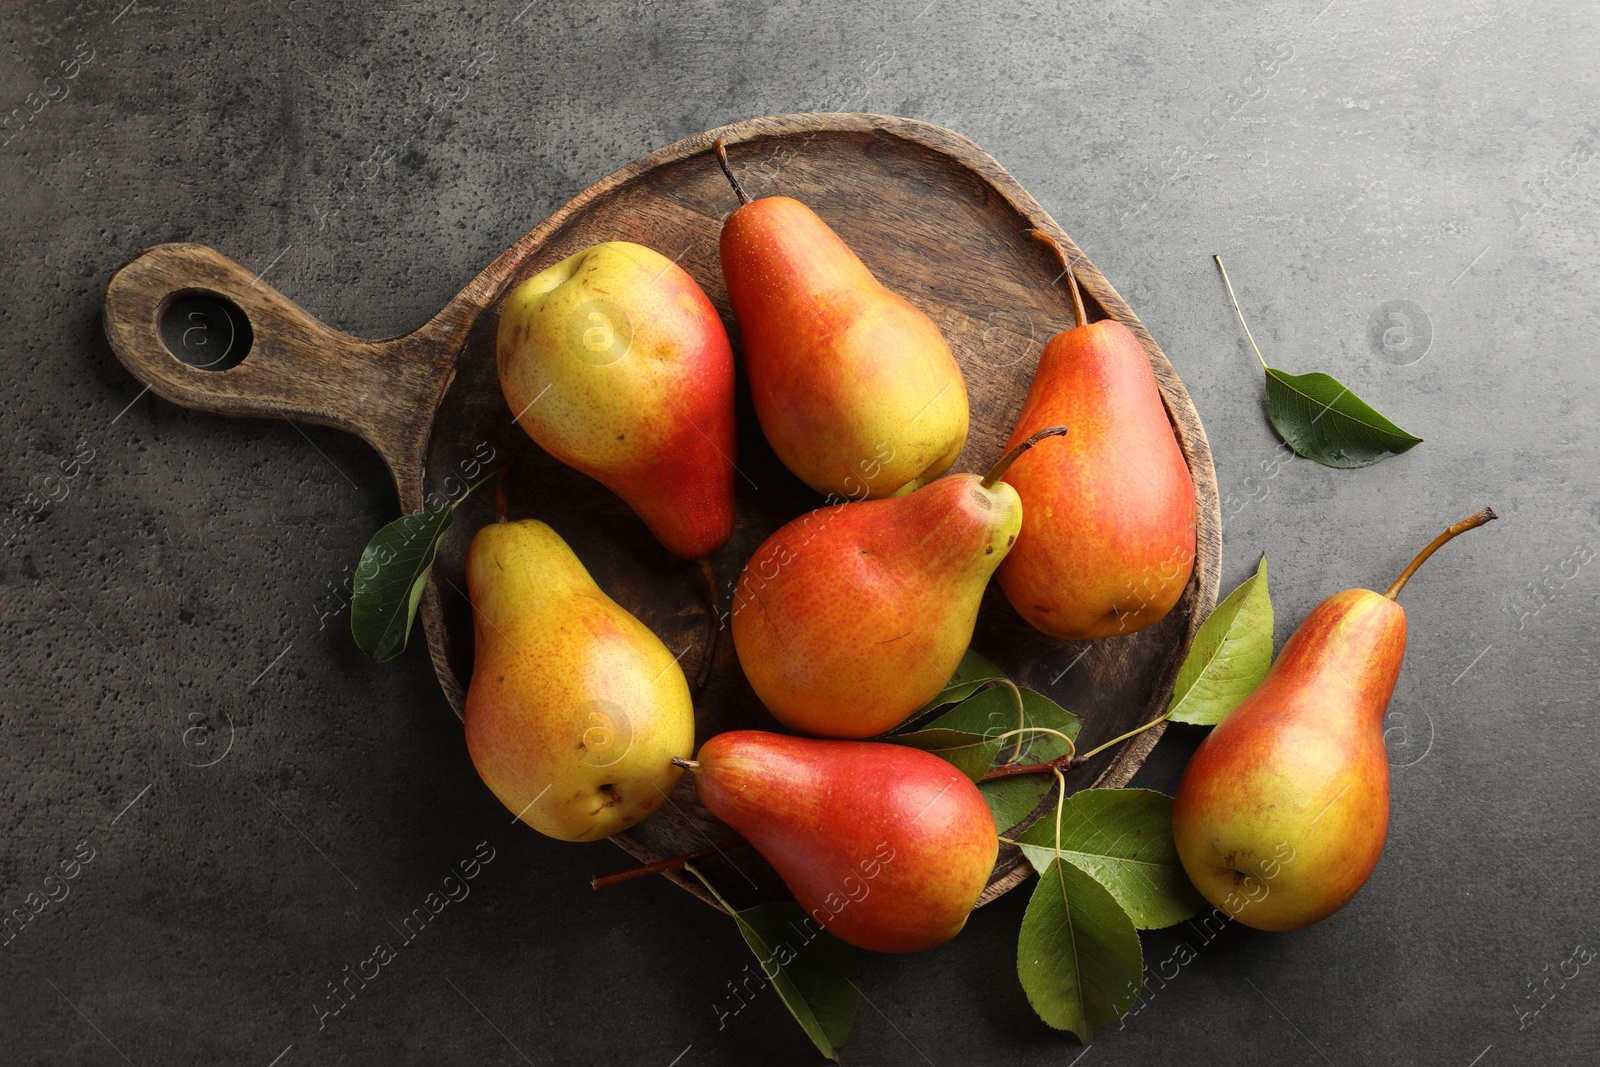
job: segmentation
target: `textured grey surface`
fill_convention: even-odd
[[[1281,640],[1318,599],[1346,585],[1382,583],[1443,524],[1492,502],[1502,521],[1450,547],[1406,592],[1412,643],[1391,716],[1394,816],[1385,857],[1364,893],[1333,919],[1293,936],[1177,929],[1144,937],[1153,972],[1185,941],[1196,953],[1123,1026],[1104,1029],[1084,1064],[1533,1064],[1593,1061],[1600,1023],[1600,972],[1564,965],[1575,945],[1598,946],[1592,721],[1600,672],[1594,637],[1600,514],[1595,358],[1600,14],[1588,3],[1232,3],[1202,14],[1176,3],[488,3],[484,4],[4,2],[0,108],[17,108],[0,152],[5,437],[0,672],[0,904],[26,913],[56,894],[0,952],[0,1061],[10,1064],[212,1063],[801,1064],[814,1058],[770,991],[719,1028],[716,1008],[748,960],[729,923],[659,880],[591,894],[587,876],[625,864],[609,845],[559,846],[517,826],[478,782],[420,647],[380,668],[352,648],[338,592],[367,537],[397,506],[375,455],[331,430],[190,414],[140,392],[101,340],[98,300],[111,270],[147,244],[182,239],[214,245],[335,326],[378,337],[415,327],[504,247],[596,178],[659,145],[736,118],[801,110],[869,110],[927,119],[969,134],[1016,174],[1129,299],[1184,377],[1208,429],[1225,498],[1225,590],[1269,553]],[[935,953],[864,960],[865,996],[846,1062],[1065,1064],[1081,1049],[1036,1021],[1015,979],[1015,936],[1026,895],[1012,893]],[[1426,443],[1363,472],[1281,462],[1260,408],[1261,383],[1208,257],[1225,253],[1247,315],[1276,366],[1330,371]],[[486,840],[494,860],[336,1016],[329,991]],[[1164,740],[1139,781],[1171,790],[1198,732],[1180,727]],[[1414,335],[1378,313],[1411,300]]]

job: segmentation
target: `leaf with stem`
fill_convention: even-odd
[[[693,864],[685,864],[682,868],[697,877],[737,925],[743,939],[756,956],[762,977],[770,984],[822,1056],[837,1062],[839,1049],[847,1040],[860,999],[860,975],[856,949],[826,932],[793,901],[780,901],[735,911]]]
[[[1143,977],[1142,949],[1136,929],[1117,899],[1093,878],[1063,859],[1055,858],[1045,867],[1027,906],[1019,936],[1017,961],[1019,978],[1033,1008],[1047,1025],[1072,1032],[1087,1044],[1097,1027],[1123,1016],[1137,1000]],[[1056,776],[1064,799],[1066,785],[1058,770]]]
[[[1220,256],[1215,257],[1237,317],[1266,375],[1266,405],[1268,417],[1277,433],[1297,454],[1333,468],[1357,468],[1372,465],[1386,458],[1406,452],[1423,440],[1401,429],[1329,375],[1319,372],[1296,375],[1268,366],[1246,324]]]

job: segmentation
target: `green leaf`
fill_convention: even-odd
[[[1371,465],[1389,456],[1405,452],[1422,441],[1386,419],[1331,376],[1318,372],[1296,375],[1268,366],[1248,327],[1220,256],[1214,256],[1238,320],[1266,376],[1266,410],[1274,429],[1297,454],[1334,468],[1355,468]]]
[[[1136,1003],[1142,984],[1142,953],[1139,937],[1127,913],[1103,886],[1071,864],[1053,860],[1044,870],[1027,906],[1018,942],[1018,974],[1029,1000],[1041,1019],[1054,1028],[1071,1031],[1087,1044],[1097,1027],[1121,1017]]]
[[[933,726],[920,731],[887,737],[882,740],[929,752],[949,762],[975,783],[992,765],[1000,743],[986,740],[982,735],[963,730]]]
[[[366,546],[355,574],[351,605],[351,631],[357,645],[378,663],[397,657],[405,648],[420,599],[442,538],[453,522],[454,508],[448,507],[403,516],[380,529]]]
[[[1189,653],[1178,674],[1167,715],[1171,720],[1198,725],[1216,725],[1261,682],[1272,662],[1274,617],[1268,587],[1266,554],[1261,555],[1257,570],[1226,597],[1199,628]]]
[[[1332,468],[1357,468],[1372,465],[1388,457],[1406,452],[1423,440],[1401,429],[1329,375],[1319,372],[1296,375],[1271,367],[1266,368],[1266,406],[1269,420],[1282,438],[1297,454]]]
[[[375,534],[364,549],[354,577],[351,602],[351,633],[359,648],[380,663],[398,656],[406,646],[412,624],[439,546],[453,521],[454,509],[476,489],[498,473],[494,472],[468,487],[455,501],[440,508],[406,515],[386,525]]]
[[[1016,694],[1009,685],[990,688],[976,694],[918,730],[885,736],[881,740],[922,749],[944,758],[974,782],[981,778],[1002,754],[1019,762],[1039,762],[1057,757],[1067,750],[1065,741],[1044,732],[1003,737],[1022,727],[1049,728],[1075,739],[1079,726],[1078,718],[1038,692],[1021,690],[1022,706],[1019,710]]]
[[[837,1062],[839,1047],[846,1042],[860,1000],[857,950],[821,929],[794,901],[783,901],[755,906],[733,915],[743,938],[757,957],[762,977],[771,983],[783,1002],[822,1055]]]
[[[1107,889],[1139,929],[1154,929],[1173,925],[1195,915],[1204,905],[1181,865],[1171,833],[1172,798],[1156,791],[1140,789],[1085,789],[1071,795],[1061,810],[1061,859],[1089,875]],[[1048,814],[1015,838],[1032,867],[1042,872],[1058,859],[1055,847],[1056,818]]]
[[[1054,790],[1056,783],[1054,776],[1049,774],[1031,774],[1014,776],[980,783],[978,787],[988,803],[998,833],[1005,833],[1022,822],[1036,809],[1047,794]]]

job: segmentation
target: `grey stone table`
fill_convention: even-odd
[[[1204,13],[1165,3],[954,3],[479,2],[405,5],[179,0],[4,0],[0,75],[4,364],[0,656],[0,904],[29,918],[0,948],[0,1060],[7,1064],[804,1064],[815,1058],[770,991],[719,1024],[717,1007],[749,958],[727,922],[659,879],[593,895],[587,876],[625,864],[609,845],[559,846],[515,825],[476,778],[421,648],[379,668],[351,647],[342,590],[364,541],[397,507],[377,457],[353,439],[307,425],[198,416],[141,392],[103,343],[97,309],[109,272],[147,244],[192,239],[224,251],[334,326],[371,337],[413,328],[514,239],[594,179],[658,145],[742,117],[805,110],[868,110],[922,118],[966,132],[1014,172],[1119,287],[1172,357],[1208,427],[1224,497],[1225,590],[1269,554],[1281,641],[1316,601],[1345,585],[1381,583],[1443,524],[1490,502],[1503,521],[1453,546],[1406,592],[1412,645],[1388,723],[1395,811],[1386,853],[1367,889],[1337,917],[1292,936],[1178,928],[1146,935],[1147,1002],[1083,1049],[1035,1020],[1014,975],[1022,893],[980,911],[959,939],[925,956],[864,959],[864,1000],[845,1060],[865,1064],[1532,1064],[1596,1062],[1600,968],[1569,964],[1576,946],[1599,947],[1595,768],[1600,432],[1595,393],[1600,14],[1588,3],[1232,2]],[[1261,410],[1261,381],[1209,259],[1224,252],[1256,334],[1277,366],[1329,371],[1426,442],[1403,457],[1354,473],[1283,460]],[[1163,741],[1138,781],[1171,790],[1199,732],[1182,727]],[[424,928],[396,926],[465,861],[476,875]],[[398,955],[346,1003],[330,994],[384,942]]]

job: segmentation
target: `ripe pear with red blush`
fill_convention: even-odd
[[[964,445],[970,419],[964,378],[942,334],[929,316],[878,281],[855,253],[811,208],[787,196],[750,199],[733,175],[721,140],[714,147],[741,204],[723,223],[720,254],[729,297],[739,325],[744,361],[755,411],[769,444],[788,469],[818,492],[848,499],[873,499],[913,490],[949,469]]]
[[[1055,426],[1014,447],[984,478],[972,473],[946,476],[905,496],[825,506],[780,528],[751,556],[734,593],[731,629],[740,664],[755,693],[781,723],[804,733],[837,738],[863,738],[880,734],[899,724],[935,695],[953,675],[969,645],[986,583],[1015,540],[1024,516],[1016,492],[999,477],[1038,440],[1065,432]]]
[[[714,815],[746,838],[778,872],[808,915],[835,936],[862,949],[884,952],[914,952],[940,945],[959,933],[986,885],[996,858],[999,841],[988,805],[974,784],[947,762],[923,751],[886,743],[818,740],[745,730],[719,734],[703,744],[695,761],[673,761],[692,770],[699,799]]]
[[[499,377],[509,410],[528,435],[555,459],[601,482],[631,506],[665,548],[686,560],[701,560],[728,541],[734,524],[734,364],[729,339],[712,302],[688,273],[653,248],[616,240],[579,251],[519,284],[509,295],[500,314],[496,345]]]
[[[1211,903],[1245,925],[1264,930],[1290,930],[1316,923],[1344,906],[1369,878],[1383,849],[1389,813],[1389,768],[1384,743],[1384,717],[1402,665],[1407,633],[1406,614],[1395,598],[1417,568],[1446,541],[1497,517],[1490,508],[1451,526],[1422,551],[1383,595],[1366,589],[1347,589],[1318,604],[1291,637],[1259,686],[1212,731],[1189,762],[1173,803],[1172,829],[1179,856],[1192,882]]]
[[[1059,255],[1074,304],[1077,325],[1053,337],[1045,347],[1010,442],[1021,441],[1043,426],[1063,424],[1070,428],[1065,440],[1021,458],[1008,477],[1024,503],[1023,525],[1016,545],[998,570],[998,581],[1013,607],[1036,628],[1059,639],[1078,640],[1129,634],[1160,620],[1177,603],[1189,581],[1195,556],[1196,511],[1194,486],[1143,345],[1130,329],[1112,318],[1089,322],[1067,252],[1047,234],[1029,231]]]

